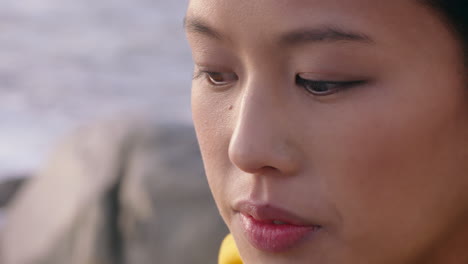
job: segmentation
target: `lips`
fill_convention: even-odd
[[[256,248],[263,251],[272,252],[279,252],[286,251],[299,245],[308,237],[316,232],[321,228],[319,225],[313,224],[305,220],[286,210],[278,208],[268,204],[249,202],[244,201],[236,205],[236,209],[239,213],[241,226],[246,237],[251,244]]]

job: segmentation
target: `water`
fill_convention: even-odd
[[[169,119],[176,122],[190,122],[189,98],[192,63],[182,27],[182,23],[187,1],[141,0],[2,0],[0,17],[0,179],[19,173],[36,170],[45,159],[59,137],[81,124],[106,116],[111,117],[124,112],[144,112],[158,119]]]

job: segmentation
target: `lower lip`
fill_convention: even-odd
[[[264,251],[277,253],[278,252],[286,251],[297,246],[303,242],[307,236],[318,231],[321,227],[317,226],[300,226],[288,224],[278,225],[259,221],[248,215],[240,214],[241,221],[241,225],[250,243],[257,249]]]

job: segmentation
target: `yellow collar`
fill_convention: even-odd
[[[243,263],[241,259],[236,245],[234,239],[230,233],[223,241],[220,249],[218,261],[219,264],[241,264]]]

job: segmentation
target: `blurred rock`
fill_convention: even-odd
[[[2,182],[0,182],[0,208],[1,208],[5,207],[8,203],[14,196],[20,188],[26,181],[28,177],[29,176],[8,176],[10,177],[5,177],[5,178],[9,179]]]
[[[221,239],[227,232],[211,198],[205,178],[198,148],[193,130],[191,126],[163,124],[157,125],[142,121],[123,122],[113,121],[82,129],[66,140],[58,149],[46,167],[20,191],[8,211],[7,227],[2,241],[4,264],[104,264],[189,263],[196,264],[216,263],[217,252]]]

